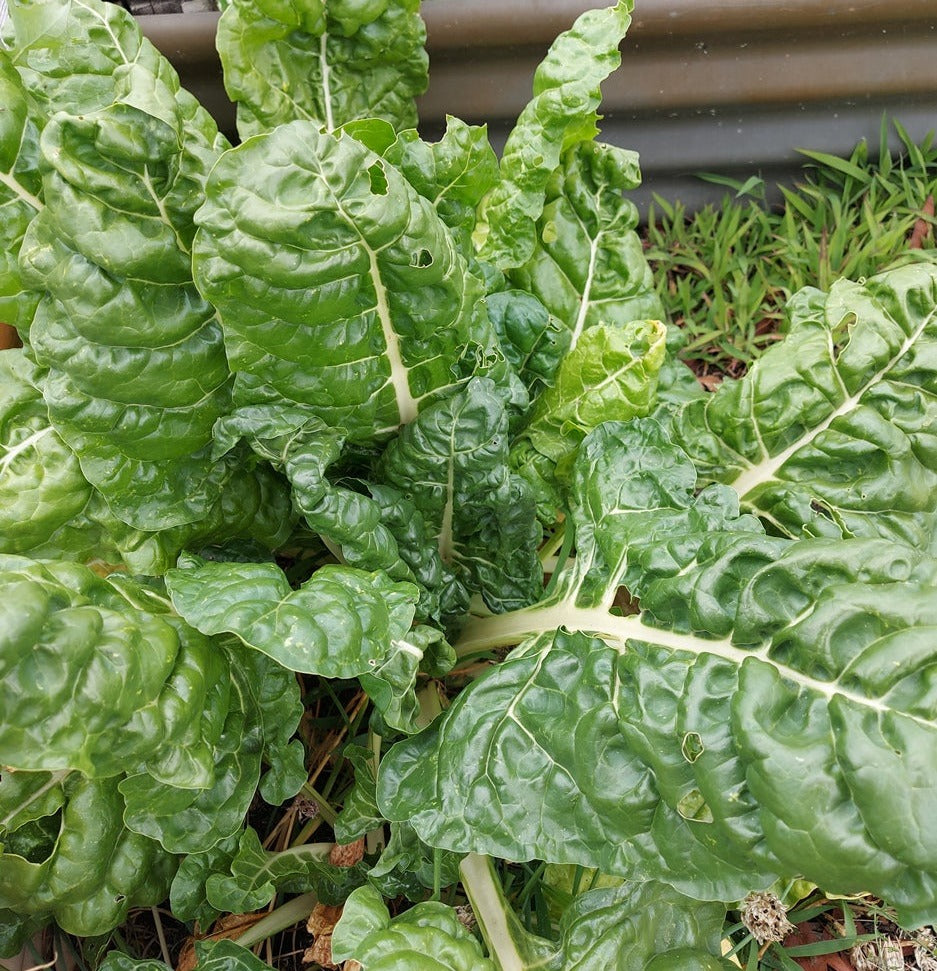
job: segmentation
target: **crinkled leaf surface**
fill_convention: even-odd
[[[658,962],[670,951],[673,965],[660,965],[682,971],[731,968],[717,957],[725,919],[725,906],[691,900],[663,884],[648,882],[590,891],[577,897],[564,914],[560,924],[560,948],[551,966],[556,971],[580,971],[600,967],[616,971],[659,968]]]
[[[564,359],[557,372],[554,385],[544,390],[535,401],[524,434],[540,453],[557,463],[574,452],[586,435],[604,421],[644,417],[650,412],[657,386],[657,377],[665,355],[666,330],[659,321],[634,321],[623,326],[599,324],[586,331],[577,345]]]
[[[415,131],[403,132],[380,154],[398,168],[417,192],[431,202],[442,220],[461,243],[462,251],[468,258],[472,253],[471,237],[475,228],[477,208],[487,194],[498,183],[498,161],[488,139],[486,126],[469,125],[455,117],[447,116],[445,133],[437,142],[422,141]]]
[[[486,300],[490,320],[496,331],[504,353],[530,392],[535,392],[554,383],[556,372],[570,347],[571,333],[557,318],[553,317],[537,298],[521,290],[506,289],[489,294]]]
[[[31,770],[79,769],[89,776],[107,777],[146,763],[163,778],[184,785],[204,785],[211,776],[213,746],[227,707],[227,661],[203,636],[167,611],[167,607],[127,580],[114,584],[77,565],[62,562],[41,564],[21,557],[0,556],[0,610],[5,616],[0,628],[4,720],[0,724],[0,764]],[[166,752],[184,741],[185,750],[166,762]]]
[[[9,53],[0,46],[0,102],[4,107],[0,120],[0,320],[27,330],[38,298],[22,283],[17,258],[23,236],[34,215],[43,208],[41,181],[38,169],[39,152],[37,123],[30,108],[22,82],[11,61]]]
[[[522,112],[504,148],[501,161],[501,181],[488,198],[484,211],[489,229],[480,254],[503,269],[526,264],[537,244],[537,223],[543,211],[548,184],[567,148],[595,137],[601,82],[620,65],[619,45],[631,22],[632,1],[620,0],[614,6],[582,13],[571,29],[558,36],[534,77],[533,99]]]
[[[234,475],[219,483],[219,494],[203,521],[155,531],[138,530],[119,519],[83,476],[78,459],[53,428],[40,389],[44,376],[18,348],[0,354],[0,551],[42,558],[66,559],[92,564],[123,565],[137,573],[158,575],[174,564],[181,549],[245,535],[268,547],[285,541],[292,521],[284,486],[270,470],[261,466],[249,477]]]
[[[792,307],[793,324],[788,339],[765,354],[742,381],[725,383],[715,394],[687,406],[674,424],[677,439],[692,457],[704,479],[731,483],[742,496],[745,507],[762,516],[773,529],[792,536],[881,536],[905,542],[915,548],[937,550],[937,275],[934,264],[920,263],[885,272],[862,283],[838,281],[827,296],[807,290]]]
[[[207,634],[228,631],[290,669],[335,678],[349,678],[374,669],[385,659],[394,641],[405,637],[412,621],[415,590],[411,585],[392,582],[380,573],[371,574],[333,564],[321,568],[298,590],[291,589],[283,572],[274,564],[206,562],[189,555],[180,558],[180,568],[167,573],[167,582],[175,608],[192,624]]]
[[[37,840],[28,823],[3,834],[3,848],[0,854],[0,908],[9,908],[19,915],[30,915],[44,922],[53,919],[68,933],[87,936],[105,932],[124,921],[130,908],[153,906],[165,898],[178,860],[164,851],[159,844],[126,829],[122,817],[124,805],[114,779],[93,780],[62,772],[53,774],[39,773],[43,783],[25,798],[56,794],[60,812],[38,820],[48,824],[45,837]],[[23,790],[6,774],[0,784],[0,813],[5,827],[13,814],[22,819]]]
[[[387,446],[379,465],[379,477],[407,496],[420,512],[446,571],[470,593],[478,590],[495,610],[521,606],[535,598],[543,584],[536,548],[540,538],[533,502],[522,482],[508,469],[509,419],[504,395],[490,379],[473,378],[463,390],[428,407]]]
[[[471,277],[452,237],[429,202],[417,194],[398,171],[347,134],[337,138],[306,122],[295,122],[253,139],[226,153],[211,173],[194,248],[194,269],[199,288],[219,309],[230,363],[237,376],[236,394],[239,404],[299,405],[330,427],[344,430],[349,441],[370,441],[415,418],[425,399],[457,384],[457,371],[468,346],[483,343],[476,321],[479,284]]]
[[[357,960],[365,971],[396,971],[405,967],[417,971],[494,971],[495,967],[484,955],[478,942],[459,921],[453,909],[436,901],[421,903],[392,919],[379,893],[373,887],[361,887],[347,899],[342,917],[334,930],[332,938],[332,956],[336,961]]]
[[[242,437],[257,455],[269,462],[286,476],[292,487],[292,501],[309,526],[334,548],[340,550],[341,559],[348,565],[383,571],[396,580],[414,580],[409,565],[402,559],[394,531],[382,522],[384,511],[381,504],[362,492],[333,481],[332,467],[341,459],[346,437],[341,430],[330,429],[303,407],[262,404],[243,406],[221,419],[215,426],[216,452],[220,454],[232,449]]]
[[[204,519],[219,490],[219,474],[207,451],[212,423],[227,406],[230,380],[215,314],[192,287],[188,252],[194,230],[192,219],[207,171],[224,144],[208,114],[180,87],[175,73],[142,37],[129,15],[109,4],[63,0],[53,3],[12,5],[15,64],[49,118],[41,135],[44,209],[28,226],[19,256],[23,281],[43,296],[28,334],[33,355],[51,370],[42,387],[57,431],[78,456],[83,471],[122,519],[141,529],[157,529]]]
[[[277,0],[230,0],[219,22],[217,39],[227,93],[237,105],[237,127],[242,140],[294,120],[307,120],[330,131],[356,119],[381,118],[399,129],[414,128],[417,119],[414,98],[427,88],[427,56],[424,50],[425,28],[418,12],[418,0],[345,0],[327,3],[322,0],[301,0],[297,3],[284,3]]]
[[[127,826],[136,832],[156,840],[172,853],[197,853],[209,849],[241,828],[259,782],[264,741],[262,718],[254,697],[254,687],[245,671],[238,664],[230,664],[230,700],[220,734],[212,750],[213,768],[211,784],[201,788],[185,788],[165,783],[151,773],[141,772],[125,776],[118,785],[126,803],[124,818]]]
[[[571,347],[575,348],[585,331],[598,324],[625,324],[633,320],[662,316],[663,311],[637,232],[638,213],[635,206],[621,194],[641,184],[636,154],[611,145],[587,141],[569,149],[547,185],[542,214],[537,223],[537,241],[524,264],[508,272],[513,285],[536,296],[570,332]]]
[[[935,561],[904,546],[875,540],[793,542],[763,535],[751,517],[739,517],[731,490],[716,486],[694,496],[695,475],[690,461],[670,445],[657,423],[638,420],[626,425],[606,424],[585,441],[577,462],[573,486],[577,557],[550,599],[531,609],[475,622],[463,640],[463,651],[526,641],[501,664],[467,688],[429,730],[393,748],[382,763],[377,802],[388,819],[410,819],[424,840],[453,849],[592,865],[606,872],[653,876],[702,899],[734,899],[777,874],[804,877],[836,890],[880,893],[910,923],[933,920],[937,858],[923,834],[937,804],[934,701],[929,673],[934,663]],[[623,580],[641,600],[642,613],[624,617],[609,611]]]

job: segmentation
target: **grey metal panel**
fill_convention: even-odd
[[[723,192],[693,178],[693,173],[710,170],[744,177],[760,169],[768,178],[793,179],[799,166],[797,146],[845,154],[862,136],[877,141],[881,113],[887,111],[919,138],[937,126],[937,0],[637,0],[634,22],[623,47],[623,67],[605,84],[603,138],[641,151],[646,184],[637,196],[644,204],[652,191],[698,204]],[[429,0],[423,5],[431,63],[431,87],[421,101],[421,117],[428,136],[439,131],[447,112],[474,122],[487,121],[497,147],[530,95],[533,71],[553,37],[585,9],[603,5],[595,0]],[[213,39],[215,14],[139,18],[145,32],[178,65],[186,83],[215,114],[224,129],[233,132],[233,113],[221,88]]]

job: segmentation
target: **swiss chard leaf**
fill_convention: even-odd
[[[693,497],[694,473],[651,421],[605,425],[586,440],[578,460],[574,485],[577,561],[559,580],[554,595],[530,609],[473,623],[462,643],[463,652],[525,641],[508,659],[466,689],[428,731],[392,749],[382,764],[377,802],[388,819],[409,819],[426,841],[452,849],[578,863],[618,874],[644,873],[704,899],[732,899],[778,875],[799,875],[844,893],[863,887],[885,897],[907,921],[931,920],[937,860],[919,836],[937,798],[932,782],[935,714],[926,674],[933,662],[935,561],[884,541],[791,541],[764,536],[751,517],[738,518],[729,492],[718,486]],[[623,617],[610,610],[624,580],[641,598],[642,613]],[[906,810],[898,814],[883,807],[900,790]]]
[[[122,819],[124,804],[114,779],[91,780],[63,772],[52,774],[39,773],[42,784],[27,795],[15,775],[4,774],[0,787],[0,813],[5,827],[13,824],[10,817],[23,818],[20,808],[24,801],[54,794],[61,808],[58,814],[44,817],[50,823],[47,839],[23,841],[24,826],[4,833],[0,862],[0,907],[44,923],[53,919],[69,933],[87,936],[106,932],[123,921],[132,907],[156,906],[166,895],[178,861],[155,842],[128,830]]]
[[[226,91],[237,104],[237,127],[242,140],[293,120],[308,120],[330,131],[357,119],[383,119],[399,130],[413,128],[417,122],[414,98],[426,89],[428,60],[424,50],[425,28],[418,12],[419,0],[342,0],[335,2],[308,0],[287,4],[273,0],[232,0],[226,6],[218,26],[217,44],[223,66]]]
[[[192,258],[199,289],[219,308],[239,403],[299,406],[331,428],[343,430],[349,441],[365,442],[386,436],[414,417],[429,398],[455,386],[466,349],[483,343],[476,306],[479,290],[453,240],[430,203],[416,193],[395,168],[348,135],[335,138],[308,122],[294,122],[252,139],[223,156],[209,179]]]
[[[15,36],[14,62],[45,118],[41,138],[44,209],[31,221],[18,254],[22,281],[42,296],[29,330],[31,353],[50,370],[42,386],[56,431],[77,454],[85,476],[107,498],[113,512],[135,527],[154,530],[203,520],[231,469],[216,468],[208,452],[213,421],[228,407],[230,384],[220,329],[212,308],[200,299],[191,282],[189,248],[194,230],[192,219],[208,169],[225,144],[209,116],[180,86],[174,71],[141,36],[130,15],[110,4],[64,0],[10,7]]]
[[[452,908],[437,902],[421,903],[393,919],[379,894],[373,887],[361,887],[348,898],[342,916],[332,935],[332,956],[335,961],[357,960],[364,971],[391,971],[402,966],[418,971],[495,971],[495,965],[484,956],[478,942],[459,921]]]
[[[566,150],[580,142],[591,140],[597,133],[597,110],[601,99],[599,85],[621,63],[618,47],[631,22],[632,0],[620,0],[612,7],[584,12],[573,26],[557,38],[535,75],[532,101],[524,109],[507,141],[501,160],[501,181],[488,198],[483,209],[488,228],[480,253],[504,270],[526,264],[537,244],[537,223],[543,211],[548,184]]]
[[[12,63],[9,53],[0,46],[0,102],[5,106],[0,121],[0,320],[26,330],[32,317],[38,296],[22,283],[17,258],[24,234],[33,217],[43,208],[41,180],[39,170],[38,123],[31,109],[21,80]]]
[[[730,482],[742,497],[744,506],[763,517],[773,530],[789,536],[880,536],[904,542],[915,548],[937,550],[937,459],[933,431],[937,417],[935,349],[937,345],[937,268],[927,262],[885,272],[862,283],[838,281],[827,296],[811,290],[799,296],[792,310],[793,322],[789,338],[763,355],[740,382],[725,382],[716,393],[685,407],[674,424],[677,440],[697,464],[703,481]]]
[[[568,150],[546,187],[543,211],[538,219],[536,243],[523,265],[508,271],[513,285],[536,296],[570,332],[571,348],[575,348],[584,332],[599,323],[624,325],[633,320],[662,317],[663,311],[636,229],[638,218],[636,207],[621,194],[641,183],[636,154],[607,144],[585,141]]]
[[[430,405],[387,446],[378,466],[378,477],[406,495],[418,510],[446,571],[465,592],[461,599],[454,590],[456,604],[478,590],[493,609],[504,610],[531,602],[542,587],[542,576],[536,550],[540,537],[532,502],[522,482],[509,471],[509,417],[503,392],[488,378],[475,378],[462,390],[440,402]],[[444,601],[442,611],[452,607]]]

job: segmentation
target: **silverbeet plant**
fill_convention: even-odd
[[[133,909],[168,902],[178,919],[207,927],[217,914],[262,908],[284,893],[294,922],[314,899],[345,905],[332,939],[333,959],[379,969],[712,969],[728,967],[719,946],[727,910],[748,895],[800,878],[833,893],[875,893],[910,927],[937,922],[937,458],[937,266],[924,259],[791,300],[788,335],[742,378],[706,396],[676,357],[624,193],[640,179],[635,154],[596,141],[601,82],[617,67],[631,0],[586,13],[551,46],[499,163],[482,129],[451,118],[440,141],[426,143],[413,127],[428,68],[416,0],[227,0],[217,39],[243,143],[233,148],[122,9],[92,0],[12,0],[0,58],[0,318],[17,326],[25,348],[0,352],[0,952],[9,954],[50,921],[76,936],[107,934]],[[297,671],[310,682],[357,681],[370,701],[370,727],[345,752],[356,777],[332,830],[340,844],[368,835],[368,855],[355,867],[332,866],[327,843],[268,852],[247,819],[256,795],[278,807],[307,781]],[[508,904],[495,861],[541,860],[566,901],[543,936],[529,931]],[[265,968],[243,945],[199,943],[199,968]],[[438,889],[460,884],[481,932],[469,932]],[[571,866],[600,871],[592,889],[569,893]],[[109,971],[165,966],[112,952]]]

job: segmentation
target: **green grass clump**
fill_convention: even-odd
[[[937,148],[931,135],[917,145],[897,121],[892,123],[902,145],[894,156],[888,146],[889,125],[883,120],[878,156],[872,158],[863,140],[847,159],[805,149],[804,179],[792,189],[782,188],[784,207],[772,210],[765,205],[766,185],[756,176],[743,183],[718,176],[702,177],[732,189],[736,193],[691,215],[681,203],[671,203],[657,196],[650,210],[646,237],[647,253],[658,282],[658,289],[671,320],[687,331],[683,355],[705,381],[716,382],[722,375],[739,376],[756,357],[784,333],[784,307],[790,295],[807,285],[828,288],[838,277],[863,278],[926,253],[932,259],[935,236],[934,196],[937,191]]]

